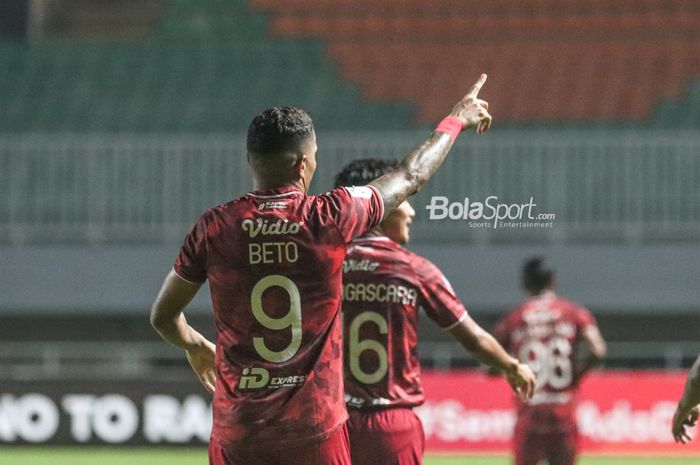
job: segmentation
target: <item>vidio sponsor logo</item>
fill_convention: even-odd
[[[239,389],[243,390],[250,389],[258,389],[267,387],[273,389],[284,387],[291,387],[298,386],[304,383],[307,377],[304,375],[295,375],[274,377],[270,377],[269,371],[265,368],[254,367],[250,368],[244,368],[239,383]]]
[[[501,203],[497,196],[488,196],[484,202],[474,201],[467,197],[461,202],[457,201],[451,202],[446,196],[432,196],[430,204],[425,207],[429,212],[429,220],[440,220],[448,218],[452,220],[464,220],[483,221],[487,224],[476,224],[481,227],[487,225],[496,229],[503,221],[518,222],[551,221],[555,219],[555,213],[543,213],[537,214],[532,210],[537,206],[532,196],[527,203]]]
[[[351,259],[346,259],[343,263],[343,271],[344,273],[356,271],[375,271],[379,266],[379,262],[372,261],[365,259],[360,261]]]
[[[241,226],[244,231],[248,232],[250,239],[254,238],[260,234],[264,236],[273,235],[291,235],[299,233],[300,230],[303,225],[303,222],[298,222],[290,223],[286,220],[280,219],[272,222],[258,218],[254,221],[251,219],[246,219],[242,221]]]

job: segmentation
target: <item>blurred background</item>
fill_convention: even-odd
[[[243,136],[252,117],[270,105],[295,105],[310,111],[318,131],[319,165],[312,191],[328,191],[334,173],[350,160],[363,157],[399,157],[424,138],[483,71],[490,76],[479,97],[489,100],[495,126],[484,136],[462,135],[442,170],[412,202],[417,212],[410,247],[441,267],[476,320],[487,328],[522,299],[518,272],[524,258],[542,253],[556,266],[559,292],[592,309],[609,344],[608,369],[665,371],[688,367],[700,351],[700,2],[688,0],[325,0],[2,0],[0,6],[0,387],[18,397],[27,386],[64,386],[67,390],[88,391],[80,382],[132,387],[155,379],[195,385],[181,353],[162,342],[148,326],[148,310],[186,232],[202,211],[251,189]],[[532,198],[540,211],[556,215],[548,228],[478,228],[462,220],[429,220],[426,205],[437,195],[459,202],[496,196],[504,203],[526,203]],[[427,319],[421,322],[421,357],[425,367],[441,370],[475,367],[476,363]],[[208,297],[204,291],[187,309],[189,321],[209,335],[213,330]]]

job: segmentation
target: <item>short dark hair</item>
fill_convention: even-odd
[[[537,256],[526,260],[523,267],[522,272],[523,285],[527,291],[536,294],[541,292],[551,286],[554,275],[554,271],[545,260],[543,257]]]
[[[254,117],[249,126],[247,136],[247,149],[249,153],[268,154],[274,154],[297,150],[302,142],[313,134],[314,130],[313,123],[310,117],[304,110],[292,107],[283,106],[269,108]]]
[[[335,187],[346,186],[363,185],[367,184],[389,172],[395,169],[399,161],[392,159],[361,159],[350,162],[335,176]]]

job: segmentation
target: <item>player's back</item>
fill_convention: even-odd
[[[214,400],[214,436],[223,441],[250,438],[281,440],[285,439],[323,437],[342,424],[347,416],[343,405],[341,331],[339,317],[341,298],[342,263],[347,242],[381,220],[381,199],[375,190],[366,188],[355,196],[350,189],[338,189],[324,196],[307,196],[291,187],[252,193],[206,212],[189,235],[174,269],[185,278],[197,282],[209,279],[217,331],[217,384]]]
[[[584,308],[551,292],[546,292],[528,299],[517,309],[500,322],[495,331],[495,335],[505,348],[521,361],[527,363],[536,374],[536,391],[530,402],[519,406],[519,414],[533,416],[533,428],[560,429],[567,427],[567,423],[573,421],[573,407],[575,399],[577,360],[576,353],[577,343],[585,327],[594,323],[592,315]]]
[[[355,240],[350,247],[344,264],[343,283],[343,312],[346,402],[350,408],[412,407],[422,404],[424,397],[420,382],[420,368],[417,349],[418,312],[421,307],[441,327],[450,327],[466,312],[442,274],[432,263],[412,253],[386,237],[367,237]]]

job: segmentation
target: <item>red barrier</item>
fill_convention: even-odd
[[[580,390],[577,418],[580,435],[580,449],[582,453],[609,454],[684,454],[700,455],[700,438],[685,446],[674,443],[670,430],[670,421],[683,388],[686,374],[682,372],[607,372],[594,373],[584,380]],[[423,420],[426,436],[426,449],[431,452],[510,452],[513,425],[515,421],[514,399],[506,382],[500,378],[492,378],[477,372],[425,372],[422,377],[428,401],[416,411]]]

